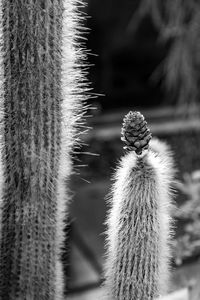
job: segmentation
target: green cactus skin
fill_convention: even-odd
[[[80,113],[84,98],[85,80],[80,67],[85,55],[77,42],[79,36],[78,27],[82,18],[77,11],[77,7],[82,1],[70,0],[1,0],[1,36],[2,42],[1,75],[3,92],[1,105],[3,114],[2,121],[2,161],[1,192],[0,285],[0,300],[63,300],[63,272],[60,260],[61,250],[64,238],[63,228],[67,210],[68,195],[66,193],[66,182],[71,172],[71,162],[70,158],[73,147],[76,142],[77,129],[84,110]]]
[[[170,211],[172,207],[172,195],[171,186],[174,176],[173,160],[167,145],[159,140],[153,139],[150,143],[149,151],[138,157],[133,150],[126,154],[123,158],[116,172],[112,189],[111,202],[111,207],[107,222],[108,227],[107,238],[107,253],[105,269],[105,299],[114,300],[154,300],[166,291],[169,274],[170,241],[171,225]]]

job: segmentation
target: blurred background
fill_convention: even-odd
[[[200,2],[193,0],[85,0],[86,6],[80,8],[87,17],[84,25],[89,29],[85,34],[89,65],[88,76],[92,89],[92,96],[88,103],[94,108],[88,109],[87,126],[92,127],[83,138],[84,145],[74,159],[77,173],[72,176],[70,184],[73,198],[70,207],[70,222],[66,229],[66,235],[71,247],[64,253],[64,257],[67,292],[72,299],[101,299],[99,286],[102,280],[102,268],[104,259],[105,223],[108,206],[106,199],[110,189],[112,175],[117,164],[123,153],[123,146],[120,140],[120,131],[123,117],[130,110],[139,110],[145,116],[153,134],[169,143],[174,152],[179,182],[177,186],[176,204],[179,209],[174,212],[175,224],[175,235],[173,245],[172,274],[172,283],[170,292],[181,291],[183,296],[173,294],[167,299],[192,300],[200,299],[200,153],[200,106]]]

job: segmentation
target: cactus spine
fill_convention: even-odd
[[[63,230],[67,199],[65,191],[65,180],[69,177],[71,170],[70,154],[74,143],[77,125],[82,113],[79,113],[83,97],[84,81],[79,66],[84,56],[76,42],[78,35],[78,24],[81,18],[77,11],[77,4],[81,1],[71,0],[1,0],[1,16],[2,62],[3,92],[1,105],[3,110],[2,125],[2,171],[4,179],[1,188],[1,209],[0,268],[0,300],[59,300],[63,299],[63,273],[60,261],[60,253],[64,237]]]
[[[149,131],[146,127],[146,123],[139,113],[130,113],[124,120],[124,125],[122,131],[123,135],[123,139],[129,147],[136,147],[126,154],[121,161],[114,178],[114,182],[111,195],[111,207],[107,222],[108,226],[107,239],[107,253],[105,271],[105,286],[106,294],[105,298],[111,300],[154,300],[159,296],[165,292],[168,276],[168,262],[170,254],[169,246],[170,238],[170,227],[171,185],[174,176],[173,163],[170,153],[166,144],[154,139],[150,142],[149,151],[145,141],[149,142],[151,137]],[[134,130],[135,123],[141,123],[141,119],[143,123],[139,128],[139,132],[131,136],[131,128]],[[146,128],[143,141],[140,130],[145,127]],[[138,144],[135,140],[135,136],[138,136]],[[136,154],[138,148],[141,155]],[[144,146],[142,153],[142,146]]]

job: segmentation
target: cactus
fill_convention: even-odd
[[[2,41],[1,70],[1,80],[2,90],[1,107],[2,111],[1,128],[2,137],[1,178],[0,263],[0,300],[63,300],[63,272],[60,260],[61,250],[64,238],[63,230],[67,204],[69,197],[66,193],[66,182],[71,172],[71,156],[76,139],[77,127],[83,123],[79,122],[83,112],[81,103],[85,96],[83,92],[85,83],[80,64],[85,57],[84,53],[77,42],[81,17],[76,6],[82,2],[78,0],[1,0],[1,37]]]
[[[114,182],[111,194],[111,206],[107,222],[108,229],[107,234],[107,251],[105,269],[105,281],[104,285],[105,293],[105,299],[114,300],[154,300],[166,291],[169,274],[170,240],[171,224],[170,211],[172,208],[172,192],[171,187],[174,176],[173,160],[169,148],[165,143],[155,139],[150,140],[151,136],[143,117],[140,113],[131,112],[126,116],[122,130],[123,137],[122,138],[128,145],[128,151],[122,159],[114,177]],[[134,125],[142,122],[144,126],[139,126],[137,135]],[[142,137],[140,129],[146,127],[145,133]],[[135,136],[138,136],[139,143],[136,143]],[[134,141],[134,145],[130,143]]]

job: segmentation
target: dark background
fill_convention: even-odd
[[[87,102],[93,107],[88,110],[87,126],[93,127],[82,139],[84,144],[80,153],[75,156],[74,163],[76,171],[71,180],[71,188],[73,195],[73,200],[70,206],[70,223],[67,233],[72,246],[65,257],[66,275],[68,292],[75,293],[74,300],[83,295],[81,299],[90,299],[82,291],[89,290],[97,291],[101,282],[105,248],[105,223],[108,204],[106,200],[111,184],[111,177],[118,162],[123,153],[123,146],[120,140],[120,129],[124,115],[130,110],[139,110],[145,115],[154,136],[158,137],[168,142],[174,152],[174,157],[177,168],[177,177],[187,189],[187,184],[193,184],[192,179],[193,172],[200,169],[200,158],[199,154],[200,144],[199,98],[198,93],[193,97],[190,87],[187,81],[191,83],[190,72],[186,72],[186,83],[184,83],[181,71],[174,80],[174,89],[167,88],[166,77],[163,66],[166,61],[175,42],[179,42],[178,38],[163,39],[160,35],[160,31],[150,11],[142,15],[138,13],[139,5],[142,1],[124,0],[87,0],[87,7],[81,8],[88,16],[84,24],[89,30],[84,36],[88,38],[85,44],[89,51],[88,58],[89,69],[88,78],[92,88],[92,96]],[[200,226],[199,217],[194,221],[190,215],[185,219],[175,217],[176,230],[175,237],[177,247],[172,262],[174,268],[172,290],[176,290],[187,286],[192,281],[200,280],[199,262],[200,248]],[[195,188],[191,187],[191,194],[185,194],[182,189],[177,191],[176,202],[178,207],[194,198]],[[176,68],[182,69],[182,62],[178,57],[185,53],[184,47],[190,50],[192,56],[194,51],[190,41],[180,48],[176,60]],[[195,234],[189,233],[186,226],[188,224],[197,228]],[[192,246],[192,242],[197,241],[198,246]],[[190,177],[190,183],[185,179]],[[185,97],[192,94],[191,98]],[[185,92],[181,95],[180,90]],[[91,299],[95,299],[94,294]]]
[[[152,75],[167,53],[166,45],[158,41],[158,33],[152,21],[150,16],[146,16],[139,24],[137,30],[132,29],[131,24],[135,11],[138,6],[138,1],[116,1],[108,0],[99,1],[95,0],[89,2],[87,10],[90,17],[87,21],[87,27],[91,29],[88,36],[87,47],[94,54],[98,56],[89,56],[89,62],[95,66],[90,68],[89,78],[96,93],[104,94],[104,97],[98,98],[98,105],[104,111],[130,106],[154,107],[161,104],[164,99],[164,94],[161,80],[153,80]]]

